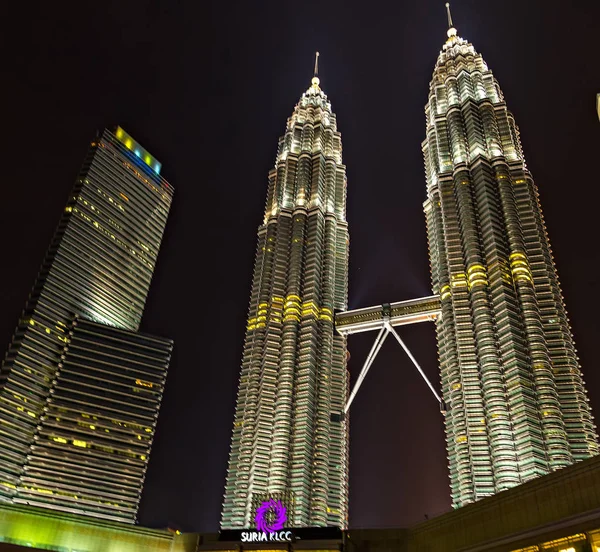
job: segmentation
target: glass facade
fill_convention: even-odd
[[[451,27],[435,67],[426,108],[426,138],[423,143],[427,185],[426,213],[433,292],[440,295],[442,315],[436,322],[443,395],[449,409],[445,421],[453,506],[461,506],[597,454],[598,441],[578,361],[535,184],[525,162],[517,128],[498,83],[479,53]]]
[[[97,502],[79,496],[85,475],[81,470],[77,486],[56,467],[72,461],[68,448],[76,447],[87,450],[85,437],[68,433],[100,407],[99,397],[105,397],[106,417],[107,429],[117,435],[119,430],[111,425],[129,420],[143,428],[135,428],[149,451],[152,424],[109,413],[118,395],[124,403],[134,405],[142,390],[132,380],[131,362],[136,363],[144,347],[148,348],[149,365],[160,366],[154,378],[143,378],[145,367],[140,368],[139,380],[157,385],[143,415],[154,420],[157,414],[171,345],[168,341],[140,337],[144,346],[135,337],[141,318],[174,190],[159,174],[160,164],[121,129],[114,132],[106,130],[93,141],[66,206],[0,371],[0,501],[43,502],[50,506],[134,521],[147,460],[137,447],[123,449],[137,455],[137,469],[129,470],[130,458],[123,465],[123,475],[137,480],[130,482],[138,496],[133,500],[123,498],[131,489],[115,494],[107,484],[97,488]],[[106,342],[96,342],[88,335],[90,357],[73,363],[78,341],[83,339],[83,331],[93,321]],[[86,463],[89,468],[90,488],[99,485],[91,474],[94,469],[104,470],[102,457],[88,449]],[[55,435],[51,430],[52,419],[62,427]],[[44,484],[40,470],[49,470]],[[59,404],[70,413],[56,411]],[[60,403],[69,396],[70,406]],[[97,505],[112,503],[108,510]],[[112,359],[109,364],[102,364],[108,356]],[[100,441],[109,448],[104,435]],[[128,441],[132,436],[131,431],[123,440]]]
[[[248,528],[253,526],[255,505],[274,496],[286,503],[289,526],[346,526],[348,502],[348,429],[346,421],[331,421],[331,413],[342,410],[349,392],[345,338],[334,331],[334,311],[347,309],[348,230],[346,220],[346,172],[342,160],[341,136],[329,102],[315,77],[288,120],[285,135],[280,139],[275,166],[269,175],[264,219],[258,230],[258,241],[253,281],[221,523],[223,529]]]

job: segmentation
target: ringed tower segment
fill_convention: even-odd
[[[347,309],[348,255],[348,230],[346,220],[346,169],[342,162],[342,143],[330,102],[322,90],[315,65],[315,76],[288,120],[285,133],[279,141],[275,165],[269,174],[264,218],[258,229],[256,256],[221,524],[222,529],[248,528],[254,525],[256,506],[274,497],[287,503],[288,526],[346,526],[348,503],[348,429],[346,420],[331,421],[331,412],[341,412],[348,395],[346,338],[334,331],[334,311]]]
[[[426,137],[423,143],[427,186],[426,214],[433,292],[440,295],[442,313],[436,323],[443,396],[449,408],[445,421],[453,505],[461,506],[599,453],[597,436],[577,358],[539,200],[537,188],[526,165],[515,119],[507,108],[500,86],[474,46],[458,36],[449,12],[448,38],[435,64],[426,109]]]

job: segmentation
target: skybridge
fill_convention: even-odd
[[[389,324],[393,327],[429,321],[435,321],[441,314],[441,304],[439,295],[432,296],[370,307],[336,313],[336,328],[339,333],[345,336],[356,333],[381,329],[385,324],[385,318],[387,314]]]
[[[440,411],[445,414],[447,408],[443,400],[429,380],[395,328],[400,326],[430,321],[434,321],[441,316],[441,304],[439,295],[432,296],[393,303],[385,303],[381,305],[336,313],[336,329],[341,335],[346,336],[356,333],[371,331],[378,331],[376,338],[345,406],[343,412],[331,414],[332,421],[341,421],[348,411],[362,383],[388,335],[391,334],[401,346],[417,369],[440,405]]]

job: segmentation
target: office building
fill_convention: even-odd
[[[29,504],[134,523],[173,342],[137,333],[173,195],[173,189],[160,175],[160,164],[120,127],[113,132],[106,130],[93,140],[0,370],[0,501]]]

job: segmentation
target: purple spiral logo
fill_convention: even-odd
[[[287,520],[287,511],[281,500],[270,499],[261,503],[256,511],[255,520],[257,530],[269,533],[271,533],[282,530]],[[266,516],[270,513],[272,513],[271,517],[272,521],[270,524]]]

